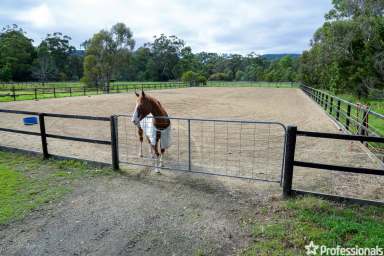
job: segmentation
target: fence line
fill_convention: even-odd
[[[30,100],[37,100],[49,97],[50,98],[63,97],[80,96],[104,94],[126,92],[143,88],[144,89],[170,89],[187,87],[191,86],[187,83],[181,82],[164,82],[152,83],[148,82],[140,83],[131,83],[118,82],[111,84],[109,88],[99,87],[74,86],[42,87],[33,87],[33,82],[31,88],[17,88],[18,85],[29,85],[29,83],[23,83],[19,84],[11,83],[1,84],[3,87],[10,86],[10,88],[0,88],[0,100],[8,97],[10,101],[22,100],[21,98],[26,98]],[[198,86],[205,87],[216,86],[220,87],[233,86],[247,86],[252,84],[257,85],[262,85],[265,83],[272,84],[278,87],[294,87],[298,86],[298,83],[288,82],[276,82],[254,81],[209,81],[207,84]],[[34,84],[40,84],[39,82]]]
[[[92,95],[106,94],[126,92],[143,89],[148,89],[155,90],[159,89],[180,88],[188,86],[186,83],[178,82],[173,82],[171,83],[154,83],[132,84],[116,84],[112,85],[108,88],[98,87],[50,87],[28,88],[17,88],[13,87],[9,89],[0,89],[0,98],[7,97],[14,101],[17,101],[19,97],[25,97],[36,100],[44,98],[48,95],[50,98],[63,97],[81,96]]]
[[[360,132],[360,135],[368,135],[372,134],[378,136],[380,135],[380,132],[375,128],[369,125],[370,116],[380,119],[384,121],[384,115],[373,111],[373,110],[361,108],[359,105],[355,104],[317,89],[312,88],[301,84],[301,89],[310,97],[321,106],[322,106],[327,113],[327,110],[332,117],[335,113],[335,118],[337,122],[343,126],[349,132],[353,133],[352,127],[350,126],[352,121],[358,128],[358,132]],[[345,123],[341,122],[340,114],[345,117]],[[342,107],[341,103],[344,103],[347,107],[346,112]],[[361,118],[358,116],[362,111],[362,113]],[[360,128],[364,131],[359,131]]]
[[[361,204],[365,204],[384,205],[384,202],[353,198],[309,191],[300,190],[296,189],[292,189],[293,178],[294,174],[294,167],[304,167],[314,169],[326,170],[331,171],[362,174],[366,174],[380,176],[384,176],[384,169],[361,168],[344,166],[324,164],[318,163],[298,161],[295,160],[295,156],[297,137],[301,136],[317,138],[323,138],[337,140],[347,140],[352,141],[384,143],[384,138],[382,137],[367,136],[326,133],[303,131],[298,131],[296,126],[287,126],[287,141],[285,147],[285,164],[284,169],[283,192],[283,197],[291,197],[297,195],[310,195],[322,197],[328,199],[340,201],[346,201]]]
[[[22,134],[35,136],[39,136],[41,139],[41,145],[44,159],[48,159],[51,155],[48,148],[47,138],[52,138],[64,140],[69,141],[74,141],[81,142],[104,145],[111,145],[112,165],[115,170],[119,169],[119,165],[117,143],[117,116],[103,117],[77,115],[59,114],[24,111],[0,109],[0,113],[4,113],[22,115],[26,115],[37,116],[39,120],[39,128],[40,132],[34,132],[15,129],[4,128],[0,128],[0,131],[12,133]],[[61,135],[57,134],[51,134],[46,132],[45,121],[45,117],[52,117],[70,119],[87,120],[91,120],[105,122],[110,122],[111,132],[111,140],[101,140],[85,138]]]
[[[374,120],[379,120],[384,124],[384,115],[373,111],[368,108],[362,108],[361,106],[324,92],[301,84],[301,90],[322,107],[327,114],[348,134],[355,134],[365,136],[370,136],[383,137],[384,133],[372,124]],[[365,145],[380,159],[384,162],[384,146],[374,142],[365,142]]]

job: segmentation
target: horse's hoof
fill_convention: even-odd
[[[159,169],[155,169],[155,173],[157,174],[161,174]]]

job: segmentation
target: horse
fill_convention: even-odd
[[[138,133],[140,142],[140,148],[139,157],[143,158],[143,151],[142,147],[143,141],[143,135],[144,133],[150,146],[150,153],[155,160],[155,172],[160,174],[159,167],[163,167],[163,158],[165,151],[171,145],[171,137],[170,133],[171,129],[171,124],[166,111],[158,100],[148,95],[142,89],[141,95],[134,91],[137,98],[136,104],[131,120],[138,129]],[[159,154],[158,146],[160,146],[160,152]],[[160,159],[160,165],[158,164]]]

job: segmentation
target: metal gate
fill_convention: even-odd
[[[284,160],[284,149],[286,136],[286,128],[283,124],[275,122],[246,121],[178,118],[170,117],[171,125],[171,136],[172,142],[171,146],[166,152],[163,162],[163,169],[199,173],[211,175],[233,177],[237,178],[281,183]],[[120,163],[139,166],[155,167],[155,162],[151,157],[148,143],[145,138],[143,144],[143,158],[139,157],[140,143],[137,128],[131,121],[131,115],[118,115],[119,155]]]

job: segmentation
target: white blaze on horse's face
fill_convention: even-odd
[[[137,126],[139,126],[140,123],[138,109],[138,104],[136,104],[136,106],[132,116],[132,120],[131,121]]]

